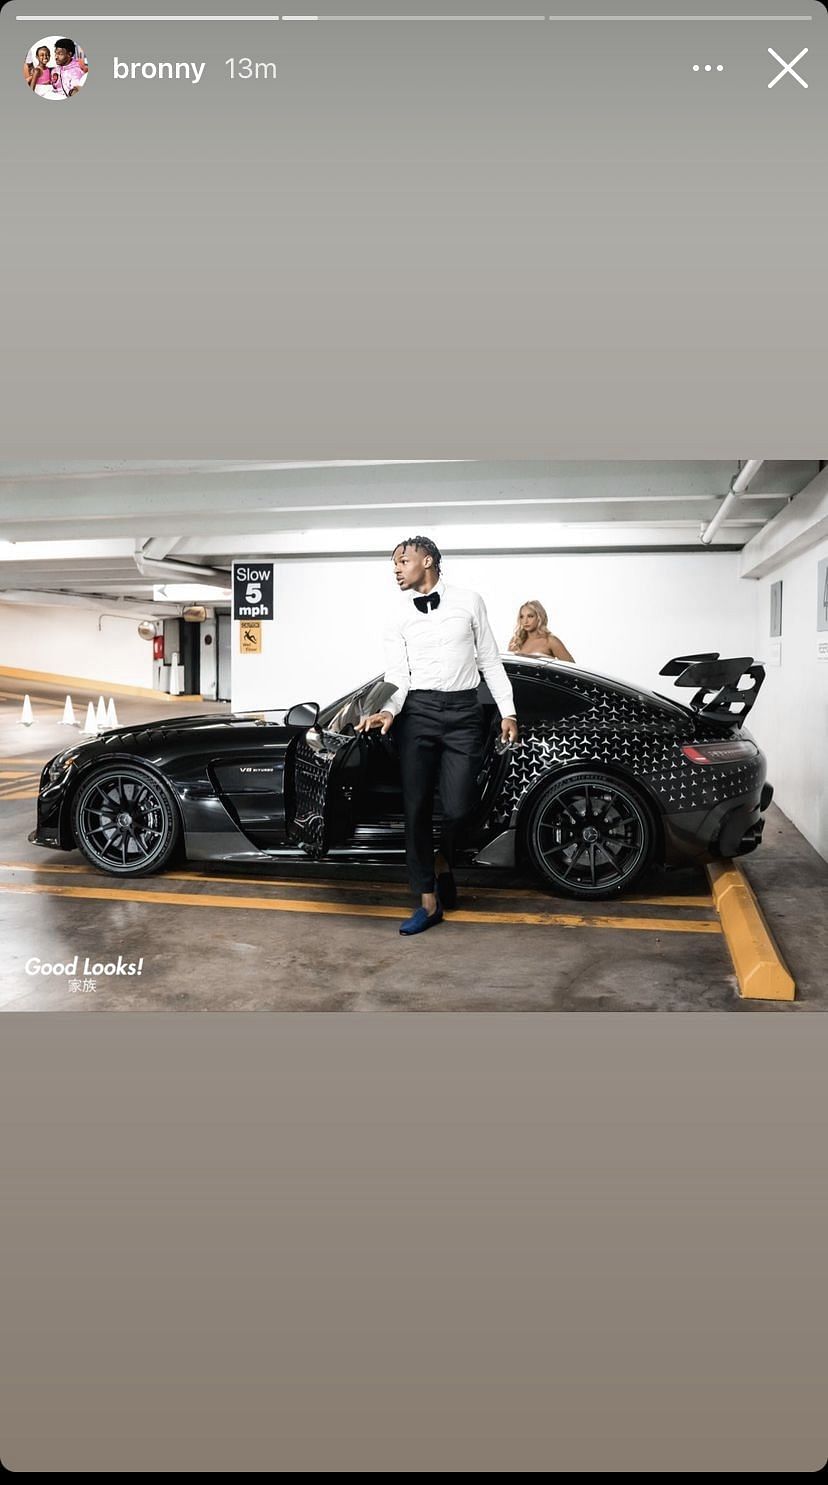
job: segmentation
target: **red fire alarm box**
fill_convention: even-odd
[[[164,659],[164,639],[163,635],[156,635],[153,641],[153,659],[163,661]]]

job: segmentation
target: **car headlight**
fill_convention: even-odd
[[[76,760],[76,755],[70,754],[68,755],[60,755],[51,762],[48,768],[48,778],[50,783],[55,783],[59,782],[73,765]]]

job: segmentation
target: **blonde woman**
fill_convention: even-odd
[[[564,661],[573,662],[573,658],[560,639],[549,632],[546,610],[537,600],[531,600],[523,605],[520,610],[514,634],[508,646],[510,652],[519,654],[548,656]]]

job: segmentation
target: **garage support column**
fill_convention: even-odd
[[[233,711],[251,711],[275,709],[287,704],[276,693],[275,560],[254,558],[234,560],[232,568],[231,651],[231,703]]]

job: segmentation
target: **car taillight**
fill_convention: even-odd
[[[691,763],[702,765],[707,764],[723,764],[742,761],[756,756],[758,750],[753,743],[743,739],[714,742],[705,742],[683,745],[681,750]]]

